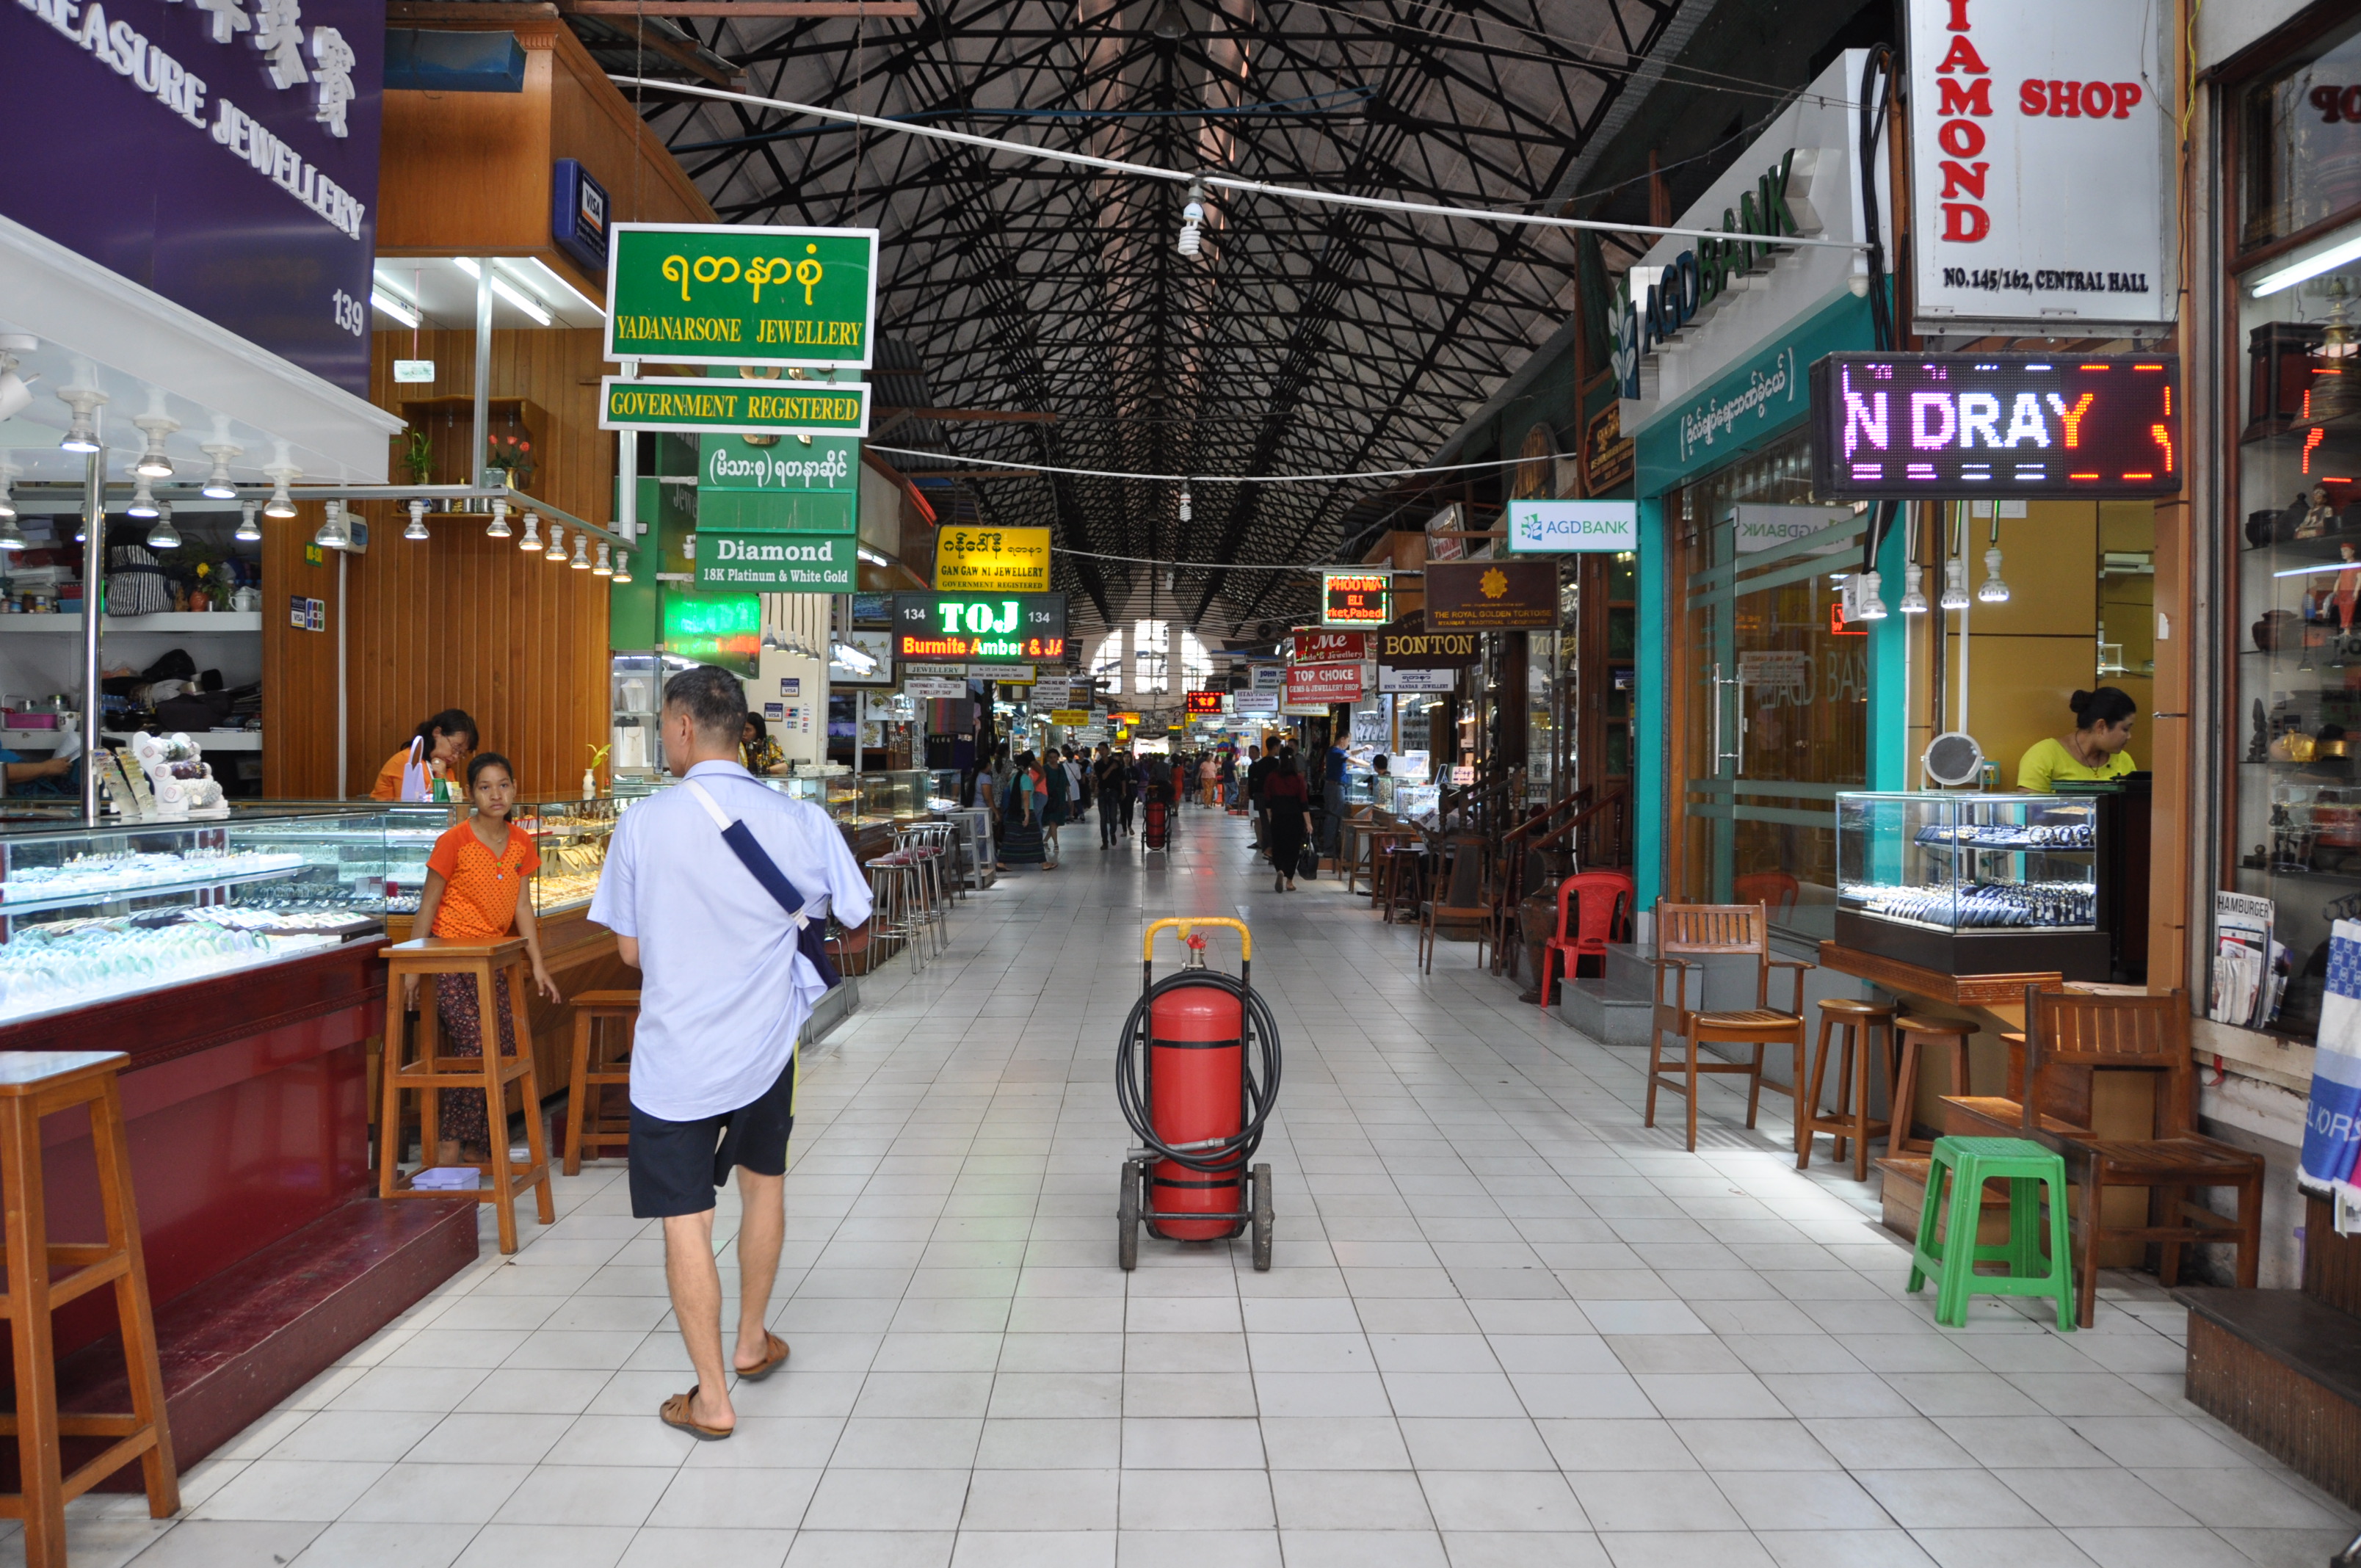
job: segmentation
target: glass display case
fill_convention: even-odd
[[[2069,980],[2105,981],[2114,979],[2115,895],[2111,874],[2113,795],[1842,792],[1837,795],[1836,826],[1839,888],[1834,938],[1840,944],[1952,975],[2060,972]]]
[[[662,656],[653,652],[617,652],[612,655],[610,673],[610,730],[609,773],[614,779],[642,778],[660,773],[664,768],[659,714],[664,674]]]
[[[0,834],[0,1021],[9,1023],[302,956],[380,931],[385,905],[390,812],[372,808],[243,811],[226,820],[15,827]]]
[[[839,822],[848,822],[860,815],[862,794],[857,776],[846,772],[824,775],[796,775],[774,781],[774,784],[791,798],[806,801],[818,806]]]
[[[556,800],[519,803],[511,811],[511,821],[533,836],[541,861],[533,882],[533,908],[538,918],[588,905],[598,886],[608,846],[623,803],[612,795],[586,800]]]
[[[932,794],[931,774],[918,768],[862,773],[857,780],[860,795],[860,817],[904,824],[925,820],[929,814],[928,801]]]

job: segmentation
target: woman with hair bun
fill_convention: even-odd
[[[2101,781],[2133,773],[2137,767],[2128,751],[2136,707],[2134,698],[2118,687],[2102,686],[2093,691],[2075,690],[2070,701],[2075,722],[2073,729],[2061,739],[2045,738],[2027,750],[2021,761],[2017,779],[2018,790],[2030,793],[2054,793],[2057,781]]]

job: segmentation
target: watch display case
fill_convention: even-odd
[[[226,820],[15,827],[0,834],[0,1022],[10,1023],[292,959],[380,931],[385,904],[388,812],[371,809],[244,811]]]
[[[538,918],[588,905],[596,891],[618,815],[624,805],[612,795],[588,799],[521,802],[511,809],[511,821],[533,836],[541,861],[533,880],[533,908]]]
[[[1839,898],[1834,935],[1839,943],[1952,975],[2059,972],[2069,980],[2105,981],[2113,978],[2115,898],[2107,862],[2114,836],[2103,819],[2113,798],[2105,795],[1842,792],[1836,798]]]

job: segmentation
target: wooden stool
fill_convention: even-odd
[[[629,1150],[629,1119],[619,1122],[603,1115],[603,1087],[630,1083],[628,1059],[619,1067],[609,1059],[593,1066],[593,1025],[601,1020],[629,1024],[635,1021],[640,1006],[640,991],[589,991],[573,997],[574,1021],[566,1138],[562,1171],[568,1176],[578,1176],[586,1146],[595,1160],[603,1147]],[[606,1036],[610,1048],[615,1036],[610,1030]]]
[[[379,1137],[380,1197],[388,1199],[456,1199],[494,1204],[501,1254],[518,1250],[515,1194],[535,1189],[540,1223],[555,1223],[541,1099],[529,1023],[525,943],[515,936],[494,942],[470,942],[428,937],[391,945],[384,950],[388,960],[386,1047]],[[421,1093],[422,1165],[433,1164],[439,1139],[439,1090],[479,1088],[486,1095],[489,1144],[488,1183],[474,1190],[417,1190],[400,1168],[401,1092]],[[481,1058],[439,1055],[439,1013],[431,993],[422,996],[415,1061],[402,1061],[402,980],[412,973],[425,979],[448,972],[474,977],[485,1044]],[[511,1166],[507,1131],[507,1088],[521,1082],[529,1158],[522,1172]],[[517,1049],[512,1057],[502,1050],[496,988],[506,981]]]
[[[0,1312],[9,1326],[16,1388],[15,1413],[0,1417],[0,1431],[16,1437],[23,1492],[0,1496],[0,1517],[21,1518],[27,1568],[63,1568],[68,1560],[63,1506],[133,1460],[140,1462],[151,1518],[165,1519],[180,1510],[179,1483],[167,1420],[117,1077],[128,1057],[119,1052],[0,1052],[0,1194],[5,1194],[5,1241],[8,1287]],[[128,1413],[60,1415],[58,1411],[52,1310],[112,1282],[133,1409]],[[41,1119],[76,1106],[87,1106],[106,1238],[104,1243],[51,1243],[47,1234]],[[115,1439],[70,1475],[61,1475],[60,1438]],[[53,1280],[52,1270],[72,1268],[62,1280]]]
[[[1822,1021],[1807,1081],[1796,1097],[1796,1162],[1798,1169],[1807,1168],[1814,1135],[1825,1132],[1833,1137],[1835,1159],[1843,1161],[1850,1141],[1856,1181],[1867,1180],[1870,1139],[1889,1135],[1889,1123],[1870,1117],[1872,1041],[1880,1059],[1880,1080],[1889,1085],[1895,1010],[1888,1005],[1846,999],[1829,999],[1818,1003]],[[1820,1109],[1822,1086],[1833,1030],[1842,1030],[1835,1115],[1824,1114]]]
[[[1980,1031],[1977,1024],[1963,1020],[1936,1019],[1913,1014],[1901,1016],[1895,1024],[1898,1066],[1892,1112],[1893,1129],[1889,1137],[1889,1155],[1931,1153],[1932,1141],[1918,1139],[1913,1135],[1915,1104],[1923,1047],[1949,1045],[1950,1092],[1962,1097],[1970,1092],[1967,1039]]]

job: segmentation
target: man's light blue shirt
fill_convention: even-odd
[[[736,1110],[758,1099],[784,1071],[801,1027],[826,986],[796,946],[796,930],[788,915],[743,866],[699,804],[678,784],[631,806],[618,821],[588,918],[641,944],[642,1004],[632,1045],[630,1096],[639,1110],[668,1121],[693,1121]],[[818,913],[829,908],[848,929],[867,922],[873,906],[866,879],[834,822],[812,804],[789,799],[765,786],[735,762],[700,762],[687,772],[729,817],[742,820],[781,872]]]

